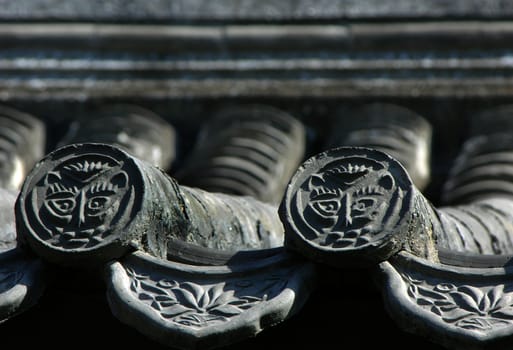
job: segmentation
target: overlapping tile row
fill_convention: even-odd
[[[143,119],[146,111],[133,106],[118,105],[104,107],[96,117],[74,121],[55,149],[42,157],[25,179],[15,205],[17,238],[17,246],[12,252],[29,251],[36,254],[38,263],[55,267],[94,270],[104,265],[109,267],[105,280],[109,304],[116,317],[152,339],[172,347],[191,348],[213,348],[240,341],[282,321],[299,312],[315,284],[314,264],[291,255],[283,248],[283,227],[274,205],[259,199],[264,198],[275,204],[279,195],[287,184],[286,172],[290,173],[300,163],[304,147],[303,130],[299,121],[272,115],[263,133],[259,135],[259,117],[253,117],[239,129],[239,138],[256,144],[256,152],[261,152],[273,140],[276,147],[286,145],[274,151],[275,158],[266,159],[266,196],[213,192],[180,184],[166,172],[175,138],[170,125],[154,119]],[[261,158],[244,158],[240,151],[241,161],[246,167],[262,167]],[[298,136],[299,144],[286,139],[288,127]],[[202,171],[192,172],[190,176],[211,176],[207,165]],[[233,146],[229,140],[217,140],[220,148]],[[225,122],[238,121],[231,114]],[[250,114],[255,111],[255,107],[249,107]],[[250,139],[256,135],[255,143]]]
[[[356,108],[342,109],[333,117],[334,121],[331,130],[331,134],[324,145],[325,150],[341,146],[359,146],[372,148],[380,150],[390,155],[396,159],[407,169],[408,173],[416,187],[422,191],[429,184],[431,175],[431,148],[433,128],[430,122],[419,114],[405,107],[390,103],[370,103]]]
[[[186,151],[182,169],[171,169],[177,155],[176,142],[181,136],[170,121],[135,105],[109,105],[87,118],[73,120],[51,152],[40,146],[30,159],[36,164],[28,175],[24,175],[21,192],[10,191],[16,216],[5,216],[6,231],[0,235],[2,267],[0,300],[17,300],[1,307],[0,319],[6,320],[36,303],[47,281],[42,272],[50,266],[106,267],[107,300],[115,317],[154,340],[172,347],[184,349],[221,347],[247,338],[299,312],[317,283],[319,268],[372,270],[384,297],[385,306],[401,327],[449,348],[475,347],[510,344],[512,337],[508,258],[512,253],[513,206],[509,181],[512,139],[509,135],[508,105],[477,116],[444,185],[441,203],[432,203],[424,191],[431,181],[431,138],[437,131],[425,117],[404,106],[387,103],[374,103],[340,111],[331,120],[329,136],[321,141],[315,155],[306,160],[306,129],[300,117],[270,106],[251,104],[228,108],[206,117],[193,148]],[[28,143],[21,143],[22,154],[28,154]],[[25,285],[25,293],[14,292]]]
[[[0,106],[0,187],[13,190],[19,190],[27,174],[37,161],[43,156],[46,151],[46,131],[44,122],[35,116],[7,106]]]
[[[423,336],[436,343],[449,348],[501,348],[512,345],[513,333],[510,312],[512,306],[509,287],[512,276],[509,261],[513,252],[511,241],[513,230],[513,203],[510,190],[511,166],[511,127],[508,121],[510,106],[484,112],[474,118],[468,139],[463,143],[461,153],[449,173],[441,206],[435,206],[416,189],[408,173],[396,160],[375,149],[356,147],[344,147],[323,152],[307,160],[293,177],[280,211],[286,230],[286,245],[305,256],[340,268],[353,264],[365,266],[375,264],[376,281],[381,289],[387,310],[403,329]]]
[[[67,131],[58,142],[57,147],[75,143],[90,142],[111,144],[127,151],[142,160],[169,171],[176,157],[176,130],[172,124],[150,110],[133,104],[107,104],[89,113],[81,115],[77,118],[72,119],[68,126]]]
[[[279,109],[263,105],[248,105],[225,108],[210,118],[206,124],[202,125],[196,146],[176,175],[180,183],[205,189],[209,191],[251,196],[273,204],[278,204],[283,194],[283,190],[291,176],[303,159],[305,151],[306,131],[299,119]]]

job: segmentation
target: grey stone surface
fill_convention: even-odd
[[[271,256],[252,257],[236,264],[212,267],[187,265],[154,258],[141,252],[134,253],[116,262],[109,264],[107,271],[108,297],[109,304],[115,316],[120,320],[161,344],[178,349],[205,349],[222,348],[254,336],[265,329],[275,326],[296,314],[301,308],[311,293],[316,278],[314,265],[304,260],[299,260],[282,250]]]
[[[174,176],[178,182],[184,185],[201,188],[207,191],[249,196],[276,205],[281,201],[286,186],[290,178],[302,161],[305,153],[306,132],[302,122],[289,114],[274,107],[263,105],[241,105],[223,109],[211,117],[201,127],[195,149],[191,151],[185,162]]]
[[[421,2],[402,0],[398,1],[386,0],[324,0],[320,1],[308,0],[283,0],[279,2],[268,0],[160,0],[148,2],[140,0],[132,1],[123,0],[93,1],[84,2],[77,0],[70,0],[63,4],[55,0],[19,0],[15,2],[5,0],[0,3],[0,18],[6,20],[69,20],[118,21],[194,21],[223,20],[227,21],[244,20],[276,21],[283,20],[326,20],[372,18],[404,18],[408,19],[456,17],[483,18],[507,18],[513,16],[513,8],[511,4],[500,0],[470,1],[452,1],[428,0]]]

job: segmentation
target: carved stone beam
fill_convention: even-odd
[[[383,151],[396,159],[404,166],[413,182],[418,189],[423,191],[429,183],[431,176],[431,159],[432,127],[428,120],[413,111],[398,105],[386,103],[373,103],[350,109],[341,109],[335,116],[324,148],[329,149],[342,146],[355,146],[373,148]]]
[[[208,191],[250,196],[266,202],[278,205],[283,195],[287,183],[303,159],[305,150],[305,129],[301,122],[292,116],[278,109],[263,105],[243,105],[223,109],[213,116],[201,129],[195,148],[188,157],[185,163],[174,176],[181,184],[204,189]]]
[[[19,190],[26,175],[34,165],[44,154],[46,150],[46,128],[43,122],[32,115],[4,106],[0,106],[0,187],[13,190]]]
[[[16,203],[17,230],[20,242],[44,259],[60,265],[87,268],[107,264],[106,280],[109,304],[115,316],[149,337],[166,345],[184,349],[207,349],[240,341],[290,317],[300,309],[314,285],[315,271],[313,264],[286,251],[283,247],[283,228],[275,207],[252,198],[210,192],[180,185],[160,169],[136,158],[116,147],[104,144],[73,144],[58,149],[47,155],[27,178]]]
[[[166,120],[146,108],[128,104],[114,104],[103,106],[93,112],[75,119],[70,124],[66,133],[59,142],[58,147],[75,143],[104,143],[113,145],[126,151],[130,154],[153,165],[160,167],[166,171],[171,168],[176,156],[176,132],[174,126]]]

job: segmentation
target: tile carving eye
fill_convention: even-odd
[[[313,206],[316,211],[320,214],[329,217],[336,215],[340,209],[340,201],[337,199],[332,199],[330,200],[320,200],[313,203]]]
[[[353,204],[351,208],[354,215],[363,215],[367,214],[367,212],[375,206],[377,202],[376,198],[367,197],[365,198],[357,199]]]
[[[76,202],[74,198],[51,198],[46,201],[47,207],[52,214],[56,216],[61,217],[71,215],[76,205]]]
[[[341,201],[340,203],[341,198],[340,194],[335,192],[323,192],[325,193],[316,194],[310,199],[312,208],[320,215],[326,217],[332,217],[336,215],[339,211],[341,207]]]
[[[101,195],[90,198],[87,203],[87,208],[89,212],[90,215],[93,215],[103,211],[109,207],[111,203],[111,197],[104,195]]]

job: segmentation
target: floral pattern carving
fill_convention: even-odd
[[[272,298],[278,294],[285,288],[286,280],[282,275],[273,275],[257,281],[253,279],[233,280],[224,282],[198,283],[186,280],[170,279],[160,276],[153,276],[137,272],[130,267],[126,267],[127,274],[131,279],[130,290],[143,302],[149,305],[159,313],[161,317],[177,324],[194,327],[202,327],[216,323],[226,322],[232,318],[253,307]]]
[[[408,296],[420,306],[439,316],[445,322],[457,327],[473,331],[486,331],[495,328],[509,325],[513,323],[513,284],[472,285],[442,282],[433,283],[424,279],[418,279],[403,272],[402,276],[408,285]]]

